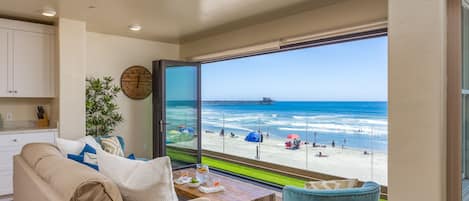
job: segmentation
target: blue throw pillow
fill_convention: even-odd
[[[75,161],[78,162],[82,163],[84,160],[84,156],[80,155],[71,154],[67,154],[67,158]]]
[[[90,167],[96,170],[97,171],[99,171],[99,167],[96,165],[85,162],[84,161],[84,156],[82,155],[67,154],[67,158],[75,161],[88,166],[89,167]]]
[[[80,153],[81,156],[83,156],[85,152],[92,153],[92,154],[96,154],[96,149],[91,146],[88,144],[86,144],[82,151]]]
[[[136,158],[134,154],[133,153],[129,155],[128,155],[127,159],[128,157],[128,159],[135,160]]]

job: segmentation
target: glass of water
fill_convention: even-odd
[[[196,177],[198,181],[202,184],[208,180],[209,175],[209,169],[208,165],[198,164],[196,166]]]

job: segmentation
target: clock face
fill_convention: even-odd
[[[137,100],[146,98],[152,91],[152,76],[151,72],[146,69],[145,67],[141,66],[133,66],[128,68],[122,73],[121,78],[121,89],[129,98],[133,99],[137,99]]]

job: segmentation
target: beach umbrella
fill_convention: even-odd
[[[262,142],[262,135],[260,133],[256,132],[251,132],[245,137],[245,141],[250,142],[254,142],[259,143],[256,146],[256,159],[260,159],[259,155],[260,149],[260,142]]]
[[[191,127],[187,128],[187,129],[190,134],[194,134],[195,133],[195,129]]]
[[[251,132],[245,137],[245,141],[252,142],[261,142],[261,135],[257,132]]]
[[[287,137],[289,139],[296,139],[301,137],[297,134],[288,134]]]
[[[194,129],[191,127],[187,127],[189,128],[181,128],[180,127],[179,132],[191,134],[194,134]]]

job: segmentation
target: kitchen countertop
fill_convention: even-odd
[[[17,134],[23,134],[39,132],[57,132],[58,130],[57,128],[53,126],[48,126],[50,127],[18,127],[0,128],[0,135]]]

